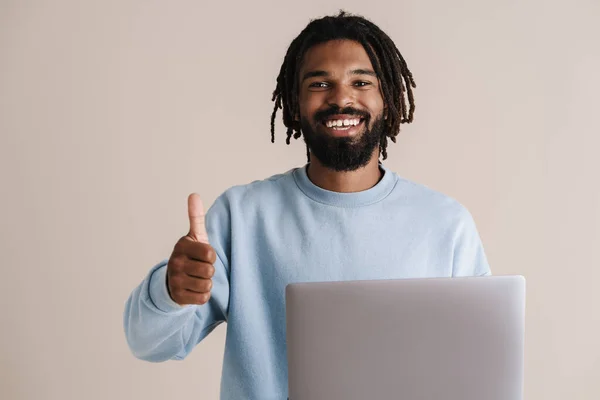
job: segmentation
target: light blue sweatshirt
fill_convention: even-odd
[[[167,291],[165,278],[167,259],[155,265],[127,300],[124,315],[125,334],[132,353],[140,359],[155,362],[184,359],[219,323],[227,322],[227,333],[221,384],[221,400],[255,399],[262,400],[283,400],[287,398],[287,371],[284,290],[288,283],[296,282],[488,275],[491,273],[478,232],[471,215],[461,204],[445,195],[400,177],[380,163],[384,175],[377,185],[368,190],[356,193],[338,193],[325,190],[313,184],[307,176],[306,166],[248,184],[233,187],[224,192],[206,212],[206,225],[210,243],[218,254],[210,301],[204,305],[180,306],[171,299]]]

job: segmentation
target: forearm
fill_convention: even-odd
[[[153,362],[160,362],[172,359],[183,359],[190,353],[194,346],[208,334],[223,318],[216,318],[215,305],[208,303],[202,306],[191,305],[181,306],[173,301],[168,294],[166,283],[166,260],[152,269],[143,281],[132,291],[125,305],[124,318],[124,329],[128,345],[134,356],[140,359]]]

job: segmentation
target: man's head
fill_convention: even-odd
[[[375,25],[362,17],[349,15],[342,12],[337,16],[313,20],[290,45],[281,68],[273,98],[275,105],[271,120],[271,135],[274,143],[274,123],[277,110],[282,109],[284,123],[287,128],[287,141],[288,145],[292,136],[297,139],[303,135],[309,151],[326,166],[335,170],[348,171],[359,168],[367,164],[377,149],[387,159],[387,137],[394,141],[400,129],[400,124],[412,122],[414,110],[412,88],[416,87],[412,75],[400,53],[390,38]]]

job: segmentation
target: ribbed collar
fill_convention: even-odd
[[[383,176],[377,184],[371,188],[360,192],[348,193],[343,193],[326,190],[314,184],[308,177],[307,172],[309,164],[307,164],[303,167],[297,168],[293,171],[293,176],[299,189],[307,196],[315,201],[325,204],[340,207],[360,207],[375,203],[383,199],[390,194],[396,184],[397,178],[395,174],[380,163],[379,167],[383,172]]]

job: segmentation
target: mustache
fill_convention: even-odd
[[[338,106],[332,106],[330,108],[316,112],[314,115],[314,120],[321,121],[331,116],[340,114],[344,114],[348,115],[357,116],[368,120],[370,116],[367,112],[351,107],[347,107],[341,108]]]

